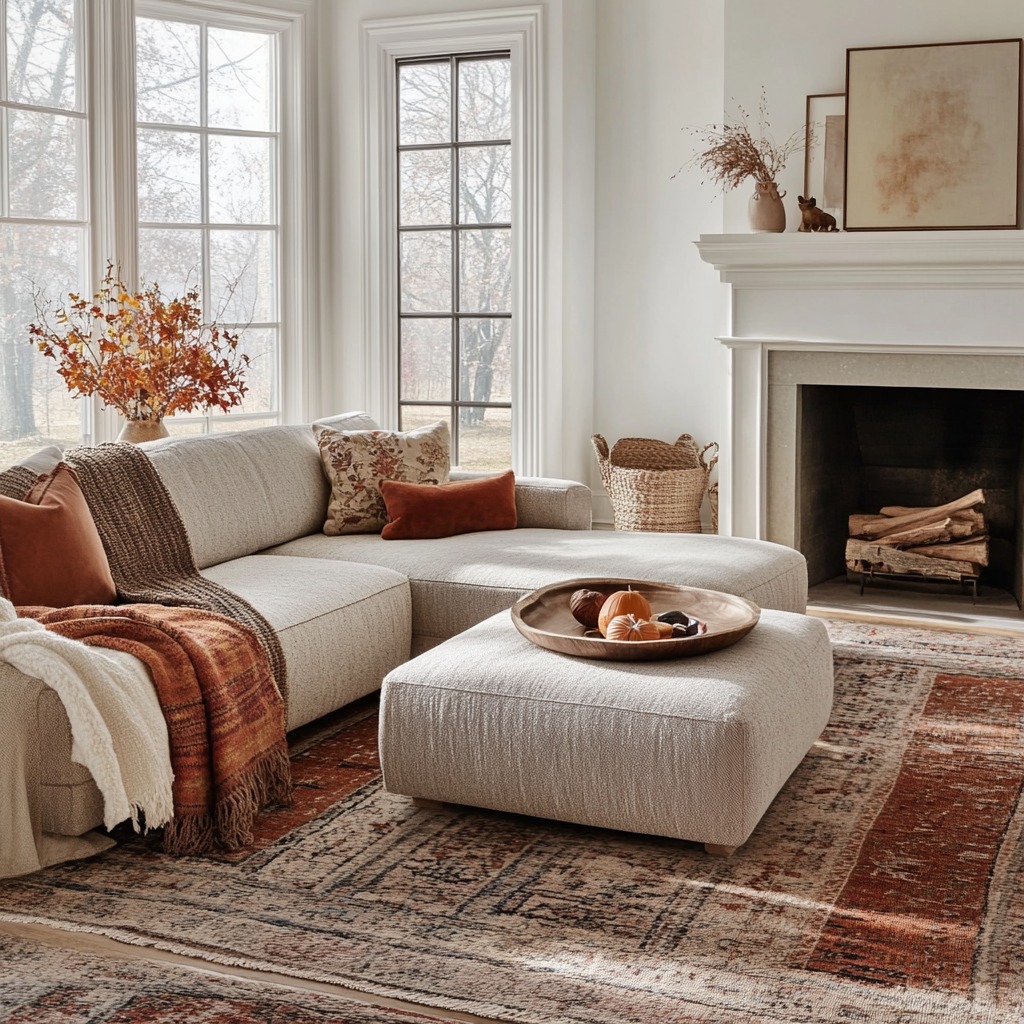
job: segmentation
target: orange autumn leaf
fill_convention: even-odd
[[[72,392],[84,396],[97,395],[105,405],[115,408],[128,420],[158,420],[167,415],[217,407],[225,412],[240,403],[247,390],[244,378],[251,359],[238,349],[238,334],[218,325],[202,323],[198,286],[178,298],[165,299],[156,283],[132,293],[109,263],[99,291],[88,301],[73,292],[52,312],[37,309],[39,321],[28,326],[30,338],[41,353],[59,363],[57,371]]]

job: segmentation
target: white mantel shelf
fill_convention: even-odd
[[[744,288],[825,289],[902,288],[1001,288],[1024,289],[1024,231],[1012,230],[949,231],[728,234],[702,235],[696,245],[702,259],[717,269],[723,282]]]

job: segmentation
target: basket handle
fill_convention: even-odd
[[[705,445],[701,450],[699,454],[700,461],[706,472],[709,473],[717,463],[719,455],[719,443],[712,441]],[[709,460],[705,460],[705,455],[712,447],[714,450]]]
[[[610,487],[610,474],[609,451],[607,442],[603,435],[599,434],[594,434],[591,438],[591,442],[599,464],[600,473],[603,484],[607,491]]]

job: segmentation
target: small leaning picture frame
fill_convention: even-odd
[[[1019,176],[1022,40],[1018,38],[972,42],[853,48],[847,49],[846,136],[844,226],[846,230],[915,230],[1013,228],[1020,227]]]
[[[803,196],[816,199],[817,207],[832,215],[841,227],[843,220],[845,185],[845,126],[846,98],[845,93],[807,95],[805,122],[806,127],[804,189]]]

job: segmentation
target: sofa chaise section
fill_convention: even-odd
[[[806,608],[806,561],[798,551],[772,543],[706,535],[519,528],[514,530],[473,533],[443,539],[382,541],[377,535],[307,536],[273,548],[265,554],[363,562],[391,568],[411,580],[413,611],[413,653],[419,653],[512,606],[521,597],[547,584],[577,578],[630,578],[725,591],[746,598],[765,608],[802,613]]]

